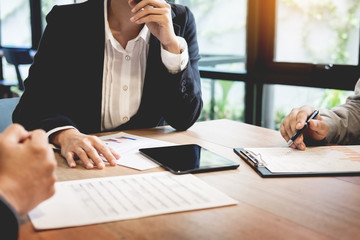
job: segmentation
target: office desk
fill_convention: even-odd
[[[197,174],[199,178],[239,201],[238,205],[211,209],[170,214],[131,220],[79,227],[45,231],[35,232],[30,222],[26,218],[20,229],[20,239],[49,239],[53,240],[62,239],[84,239],[88,240],[97,239],[113,240],[120,239],[253,239],[360,239],[360,177],[335,178],[331,177],[263,179],[233,153],[232,147],[261,147],[282,146],[286,145],[279,132],[228,120],[217,120],[197,123],[186,132],[176,132],[170,127],[125,131],[129,133],[177,143],[196,143],[228,158],[240,162],[240,167],[236,170]],[[79,166],[75,169],[68,168],[64,159],[57,155],[58,164],[57,173],[59,181],[107,176],[144,173],[163,170],[159,168],[141,172],[123,167],[108,167],[103,170],[86,170]]]

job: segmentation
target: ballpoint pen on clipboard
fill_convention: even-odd
[[[304,127],[296,131],[295,133],[287,143],[288,146],[291,146],[294,141],[301,135],[306,128],[310,121],[311,120],[313,119],[318,115],[319,111],[317,110],[315,110],[307,119],[305,123]]]

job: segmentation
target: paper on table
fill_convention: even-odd
[[[159,166],[158,165],[141,154],[138,150],[141,148],[157,147],[175,145],[174,143],[167,142],[133,135],[122,132],[114,134],[100,137],[106,144],[122,156],[118,159],[116,164],[140,170],[146,170],[152,168]]]
[[[288,147],[274,148],[245,148],[256,154],[258,159],[261,158],[265,164],[266,167],[272,172],[312,172],[316,173],[327,172],[360,172],[360,145],[350,145],[348,146],[331,146],[311,147],[307,147],[305,151],[296,150]]]
[[[42,203],[28,214],[33,224],[36,229],[51,229],[101,223],[122,220],[138,218],[169,213],[217,207],[237,204],[237,202],[223,193],[210,186],[198,178],[190,174],[182,175],[174,175],[168,172],[162,172],[158,173],[153,173],[123,176],[60,182],[55,183],[56,192],[54,196]]]

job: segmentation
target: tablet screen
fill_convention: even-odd
[[[237,168],[239,164],[223,157],[204,148],[198,145],[194,144],[187,145],[178,145],[165,147],[147,148],[139,149],[140,152],[155,162],[156,162],[165,168],[176,174],[190,173],[212,171],[218,170],[233,169]]]

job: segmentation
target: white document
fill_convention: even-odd
[[[174,175],[168,172],[160,172],[156,173],[152,173],[114,177],[58,182],[55,184],[56,192],[54,196],[39,205],[28,214],[33,224],[36,229],[51,229],[101,223],[122,220],[138,218],[169,213],[216,207],[237,204],[236,201],[212,187],[193,175],[189,174],[183,175]]]
[[[115,134],[103,136],[99,138],[104,141],[107,145],[116,151],[121,156],[119,160],[117,160],[117,164],[139,170],[146,170],[152,168],[159,166],[158,165],[141,154],[138,150],[141,148],[145,148],[166,146],[175,145],[175,144],[168,142],[147,138],[121,132]]]
[[[272,148],[248,148],[245,150],[251,151],[259,161],[260,160],[271,172],[311,172],[315,173],[328,172],[360,172],[360,145],[335,146],[307,147],[305,151],[302,151],[286,147]]]

